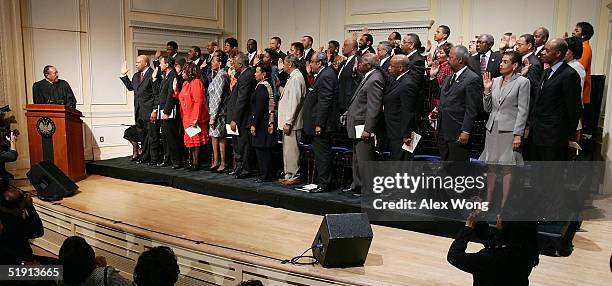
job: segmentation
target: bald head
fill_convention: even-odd
[[[395,55],[395,56],[391,58],[389,69],[389,74],[394,77],[397,77],[405,72],[409,70],[409,64],[410,62],[409,58],[405,55]]]
[[[356,54],[356,53],[358,49],[358,44],[357,40],[352,38],[349,38],[345,40],[342,48],[342,52],[344,56],[348,57]]]
[[[136,64],[135,64],[138,71],[142,72],[143,71],[149,66],[149,57],[145,55],[139,55],[136,60]]]
[[[548,41],[544,46],[541,56],[543,62],[548,64],[553,65],[562,60],[563,60],[567,52],[568,48],[567,42],[563,39],[559,38],[555,38]]]

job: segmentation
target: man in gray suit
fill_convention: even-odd
[[[357,69],[359,73],[364,74],[364,78],[359,85],[349,102],[347,114],[347,130],[349,138],[353,138],[353,159],[352,163],[353,181],[350,188],[343,190],[345,192],[360,192],[362,185],[361,170],[364,161],[374,161],[374,144],[373,135],[382,110],[382,105],[383,91],[385,84],[385,77],[379,68],[380,62],[376,54],[366,53],[363,57],[359,59]],[[361,130],[358,135],[356,129]]]
[[[474,123],[481,105],[481,100],[483,92],[483,84],[481,78],[475,72],[468,68],[468,63],[470,59],[469,53],[466,47],[458,45],[452,48],[449,57],[449,64],[454,72],[451,76],[446,78],[441,87],[438,85],[435,77],[429,79],[435,81],[432,92],[440,94],[440,105],[438,119],[438,144],[441,157],[443,161],[469,161],[469,149],[468,144]]]

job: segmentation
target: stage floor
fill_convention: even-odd
[[[333,278],[343,282],[364,285],[471,285],[471,276],[452,267],[446,260],[446,252],[453,239],[382,226],[373,226],[374,237],[365,266],[343,269],[325,269],[319,266],[296,266],[281,264],[281,260],[293,257],[308,249],[321,221],[321,216],[303,213],[187,192],[169,187],[132,182],[95,175],[91,175],[86,179],[78,183],[80,189],[75,195],[55,203],[34,201],[39,205],[88,219],[111,222],[109,227],[141,230],[140,235],[153,234],[167,239],[169,243],[183,242],[195,249],[203,251],[215,250],[215,255],[240,259],[258,265],[307,274],[311,276]],[[575,250],[570,257],[561,258],[541,256],[540,265],[535,268],[530,278],[532,285],[609,285],[610,277],[609,262],[612,245],[612,222],[583,222],[584,232],[579,232],[574,240]],[[476,244],[471,244],[470,251],[479,249]]]

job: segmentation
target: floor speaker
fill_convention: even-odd
[[[79,187],[57,167],[51,161],[41,161],[41,162],[31,167],[30,171],[27,172],[27,177],[38,193],[38,197],[43,200],[52,201],[61,200],[63,197],[72,195]]]
[[[322,266],[326,268],[360,266],[364,264],[372,241],[373,235],[372,229],[367,214],[363,213],[349,213],[345,214],[331,214],[325,215],[312,245],[313,255]]]

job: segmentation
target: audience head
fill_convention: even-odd
[[[201,75],[200,71],[195,63],[191,62],[187,62],[184,66],[182,72],[182,76],[185,81],[190,82],[195,79],[201,79]]]
[[[401,38],[402,38],[399,32],[394,31],[388,36],[388,40],[391,44],[393,48],[399,48],[401,45]]]
[[[340,47],[340,43],[338,41],[332,40],[328,42],[328,51],[333,55],[337,55],[339,52]],[[311,59],[306,59],[309,60]]]
[[[264,286],[264,284],[259,280],[246,280],[248,281],[243,281],[237,286]]]
[[[306,35],[302,37],[301,42],[303,44],[304,48],[304,50],[311,48],[312,48],[313,42],[313,38],[311,36],[307,35]]]
[[[176,61],[174,66],[177,73],[179,76],[183,69],[183,67],[186,63],[186,60],[183,58],[181,58]]]
[[[522,56],[526,55],[534,50],[535,46],[535,39],[533,35],[529,34],[523,34],[517,39],[516,44],[516,51]]]
[[[542,61],[552,66],[558,62],[564,59],[567,52],[568,48],[567,42],[563,39],[559,38],[554,38],[547,42],[544,46],[541,56]]]
[[[434,34],[434,40],[438,42],[445,40],[447,40],[449,37],[451,32],[449,27],[445,25],[440,25],[436,30]]]
[[[159,58],[160,64],[160,70],[163,71],[167,71],[175,66],[175,58],[174,58],[167,56],[162,56]]]
[[[292,71],[296,69],[299,62],[299,58],[295,55],[291,54],[285,58],[283,67],[283,71],[287,73],[287,74],[291,74]],[[309,60],[311,59],[306,59]]]
[[[238,52],[233,58],[233,62],[234,70],[241,72],[245,69],[248,68],[249,62],[249,60],[248,55],[245,54],[241,52]]]
[[[256,40],[254,39],[249,39],[247,42],[247,52],[250,54],[256,52],[257,50],[258,45]]]
[[[473,36],[475,37],[471,40],[470,41],[468,45],[468,50],[471,55],[476,54],[477,52],[477,43],[479,36]]]
[[[373,44],[373,36],[370,34],[364,34],[360,37],[359,42],[359,49],[362,50],[372,46]]]
[[[54,83],[58,81],[59,79],[59,73],[56,68],[52,65],[48,65],[43,68],[43,74],[45,78],[49,81]]]
[[[424,47],[422,47],[422,44],[418,35],[413,33],[409,33],[406,37],[404,37],[402,48],[405,54],[409,54],[415,50],[419,53],[425,52],[424,51]]]
[[[549,32],[547,28],[544,27],[540,27],[534,31],[533,35],[535,39],[535,47],[538,47],[542,46],[548,41],[549,37]]]
[[[256,66],[255,73],[254,72],[255,79],[259,82],[263,81],[268,79],[271,74],[271,65],[263,62],[259,62]]]
[[[145,55],[141,55],[137,57],[135,67],[136,65],[136,69],[141,72],[145,70],[149,65],[149,57]]]
[[[230,37],[231,38],[227,38],[224,42],[224,50],[227,54],[228,53],[232,50],[233,50],[237,49],[238,45],[238,42],[236,38]]]
[[[352,55],[356,54],[356,53],[358,49],[358,43],[355,39],[351,38],[349,38],[345,40],[342,48],[342,52],[345,57],[348,57]]]
[[[460,70],[464,67],[468,65],[469,60],[470,56],[469,52],[466,47],[465,47],[461,45],[457,45],[453,47],[452,47],[449,54],[449,59],[448,59],[450,67],[454,72],[458,72]]]
[[[215,52],[218,48],[218,44],[217,41],[209,41],[207,45],[207,50],[209,54],[211,54]]]
[[[389,68],[389,74],[394,77],[396,78],[400,75],[409,70],[409,65],[410,61],[406,55],[395,55],[395,56],[391,58]]]
[[[446,42],[446,43],[443,44],[439,46],[438,51],[437,58],[438,62],[442,63],[448,61],[448,56],[449,58],[450,51],[453,46],[451,43]]]
[[[282,43],[280,38],[275,36],[276,37],[272,37],[270,41],[270,46],[268,47],[274,51],[279,51],[281,49],[281,45]]]
[[[180,273],[176,257],[173,251],[169,247],[163,246],[158,246],[145,251],[139,257],[134,270],[134,282],[139,286],[170,286],[175,284],[178,279]]]
[[[0,200],[0,206],[1,208],[12,212],[13,211],[21,213],[21,211],[25,208],[26,202],[26,193],[14,188],[8,188],[1,193]]]
[[[500,63],[500,73],[503,75],[507,75],[512,74],[517,70],[520,65],[522,61],[522,56],[516,51],[508,51],[503,53],[502,59]]]
[[[583,51],[583,42],[581,38],[577,37],[573,36],[575,37],[570,37],[565,39],[566,43],[567,43],[568,49],[566,53],[565,60],[567,62],[569,62],[573,60],[578,60],[582,57]]]
[[[169,41],[168,43],[167,41],[166,48],[167,54],[171,56],[175,54],[178,50],[178,44],[174,41]]]
[[[91,274],[95,267],[95,254],[93,248],[81,237],[77,236],[73,236],[67,238],[63,243],[59,251],[58,257],[61,264],[64,267],[63,272],[63,279],[66,284],[71,285],[78,285],[86,280]]]
[[[227,53],[221,51],[216,53],[215,53],[213,57],[211,62],[211,66],[212,70],[217,71],[221,69],[224,69],[228,60],[228,56]]]
[[[367,53],[361,57],[358,62],[357,71],[362,74],[364,74],[374,69],[379,66],[380,66],[380,60],[379,60],[377,55],[369,53]]]
[[[293,42],[291,45],[290,50],[290,54],[292,54],[300,58],[304,56],[304,45],[300,42]]]
[[[586,22],[581,22],[577,23],[573,32],[572,31],[572,36],[581,38],[584,41],[589,41],[592,37],[594,34],[594,29],[592,25],[590,23]]]
[[[387,41],[381,41],[377,47],[377,54],[379,59],[381,60],[389,56],[391,56],[392,48],[391,43]]]
[[[481,34],[478,39],[476,48],[478,53],[480,54],[484,54],[488,52],[493,47],[494,43],[494,39],[492,35],[488,34]]]
[[[500,239],[500,243],[509,247],[515,250],[519,250],[521,255],[530,262],[531,266],[537,266],[539,262],[538,233],[537,226],[537,222],[519,221],[501,221]]]
[[[311,69],[314,73],[318,73],[321,70],[327,66],[327,57],[325,53],[317,51],[313,55],[311,59],[309,64]]]
[[[268,48],[266,49],[265,50],[263,56],[263,62],[270,64],[276,64],[278,61],[278,53],[272,49]]]
[[[192,61],[194,61],[200,58],[201,56],[201,50],[200,48],[196,46],[192,46],[188,51],[188,59]]]

